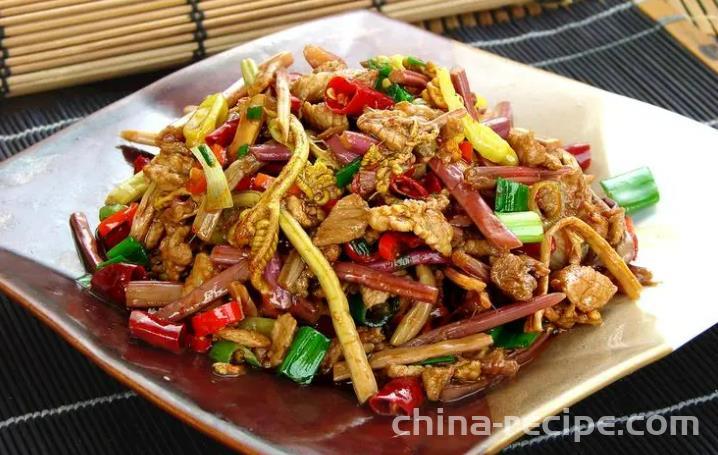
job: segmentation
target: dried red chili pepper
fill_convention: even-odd
[[[334,76],[328,83],[325,92],[325,101],[327,106],[334,112],[338,114],[355,115],[359,115],[363,112],[365,108],[380,109],[386,109],[394,105],[394,100],[386,95],[382,93],[358,83],[352,82],[341,76]]]
[[[229,145],[234,137],[239,123],[239,117],[234,119],[228,120],[205,137],[205,142],[211,146],[215,144],[225,147]]]
[[[413,199],[424,199],[429,196],[430,193],[416,180],[406,174],[401,175],[396,175],[392,177],[390,184],[391,190],[396,193]]]
[[[134,172],[135,174],[143,170],[145,166],[149,164],[152,160],[146,156],[142,155],[139,155],[134,159],[133,164]]]
[[[578,143],[574,144],[566,145],[565,150],[571,154],[575,157],[582,170],[586,170],[591,164],[591,149],[590,144],[586,143]]]
[[[92,276],[90,289],[116,303],[123,305],[125,304],[125,288],[130,281],[147,280],[147,273],[143,266],[132,264],[118,263],[116,264],[111,264],[95,272]]]
[[[129,329],[131,336],[139,339],[153,346],[176,352],[180,351],[183,346],[183,338],[186,327],[185,323],[175,323],[161,324],[147,313],[139,310],[135,310],[131,312],[129,322]]]
[[[241,305],[235,301],[230,302],[195,315],[191,320],[191,324],[195,335],[200,336],[210,335],[215,333],[230,324],[236,323],[244,319],[244,314]]]
[[[381,258],[391,262],[395,259],[405,250],[416,248],[424,243],[420,238],[413,234],[393,231],[382,233],[378,243],[378,253]]]

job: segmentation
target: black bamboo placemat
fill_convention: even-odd
[[[20,307],[0,297],[0,453],[139,453],[146,454],[191,453],[224,453],[228,450],[144,401],[98,369]],[[660,25],[644,18],[629,1],[588,1],[537,16],[486,27],[446,27],[449,37],[612,91],[670,109],[718,128],[718,78],[672,40]],[[623,424],[630,415],[696,415],[700,421],[700,436],[583,436],[580,443],[573,442],[577,429],[569,429],[562,434],[527,437],[509,446],[506,453],[606,452],[711,453],[718,451],[718,393],[716,383],[718,367],[714,357],[718,343],[718,328],[711,329],[672,355],[612,385],[572,407],[573,415],[622,417]],[[150,74],[4,101],[0,106],[0,159],[6,158],[164,74]]]

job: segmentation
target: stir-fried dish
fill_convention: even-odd
[[[452,401],[477,392],[515,375],[552,336],[581,325],[600,325],[603,308],[618,294],[634,300],[652,279],[650,271],[632,264],[639,246],[629,214],[658,202],[658,191],[649,169],[643,168],[601,181],[603,196],[592,189],[590,145],[581,143],[566,144],[513,125],[510,103],[502,101],[491,108],[483,97],[471,91],[465,71],[410,56],[373,56],[353,70],[342,58],[311,44],[303,50],[311,72],[292,72],[293,56],[285,51],[260,64],[246,58],[241,64],[241,79],[223,92],[211,94],[162,131],[122,131],[122,137],[134,144],[119,146],[135,173],[108,194],[94,234],[83,214],[73,214],[70,221],[89,274],[81,280],[92,292],[129,310],[129,334],[147,344],[173,351],[194,351],[208,356],[213,374],[232,377],[270,369],[300,384],[350,381],[359,402],[382,414],[409,413],[424,401]]]

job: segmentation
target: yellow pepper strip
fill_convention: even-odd
[[[228,108],[227,101],[221,93],[218,93],[207,96],[194,112],[183,128],[183,133],[187,146],[191,148],[204,143],[205,136],[212,132],[217,126],[226,120],[228,113]]]
[[[377,392],[377,383],[350,313],[348,303],[340,282],[330,264],[318,248],[314,246],[310,238],[298,222],[287,211],[282,211],[280,218],[280,225],[282,230],[309,268],[317,278],[325,295],[328,304],[333,325],[343,352],[355,393],[360,403],[364,403],[369,398]]]
[[[266,98],[265,94],[259,94],[252,97],[242,111],[239,123],[234,137],[231,143],[227,149],[229,157],[234,160],[247,154],[249,146],[254,144],[258,136],[265,118],[264,109]],[[255,108],[260,106],[262,109],[259,119],[250,119],[247,112],[250,108]]]
[[[399,346],[413,339],[423,327],[429,319],[433,307],[433,303],[417,301],[401,320],[393,334],[391,340],[392,346]],[[429,266],[425,265],[416,265],[416,271],[417,277],[421,283],[436,287],[436,281],[433,273]]]
[[[250,275],[253,286],[265,295],[272,291],[263,278],[263,273],[267,264],[276,250],[277,246],[279,226],[279,215],[282,198],[295,181],[307,162],[309,154],[309,145],[307,136],[301,123],[293,114],[290,118],[290,142],[294,144],[292,157],[271,185],[266,189],[257,205],[249,211],[243,212],[242,217],[234,230],[234,234],[230,240],[233,245],[238,246],[251,245]]]
[[[465,135],[476,151],[485,158],[495,163],[503,165],[518,165],[518,157],[510,145],[489,127],[474,120],[470,115],[466,114],[462,119]],[[456,92],[451,81],[449,71],[442,67],[437,69],[437,75],[439,82],[440,91],[450,111],[464,108],[464,104],[461,98]]]

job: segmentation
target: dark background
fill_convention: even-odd
[[[227,453],[224,447],[149,404],[104,373],[19,307],[0,295],[0,453],[133,453],[154,454],[183,453]],[[643,100],[718,128],[718,77],[680,47],[660,26],[645,18],[628,2],[611,0],[606,2],[588,1],[513,22],[483,27],[461,27],[445,33],[454,39],[624,95]],[[700,436],[583,436],[580,443],[573,442],[573,435],[527,437],[505,449],[507,453],[539,453],[572,452],[586,453],[641,452],[693,454],[717,452],[718,444],[715,427],[718,416],[717,363],[718,329],[714,327],[670,356],[619,381],[572,407],[571,414],[592,417],[642,415],[696,415],[700,423]],[[130,77],[15,99],[0,100],[0,159],[7,158],[65,126],[163,76],[164,72]],[[689,301],[676,303],[676,311],[684,311]]]

